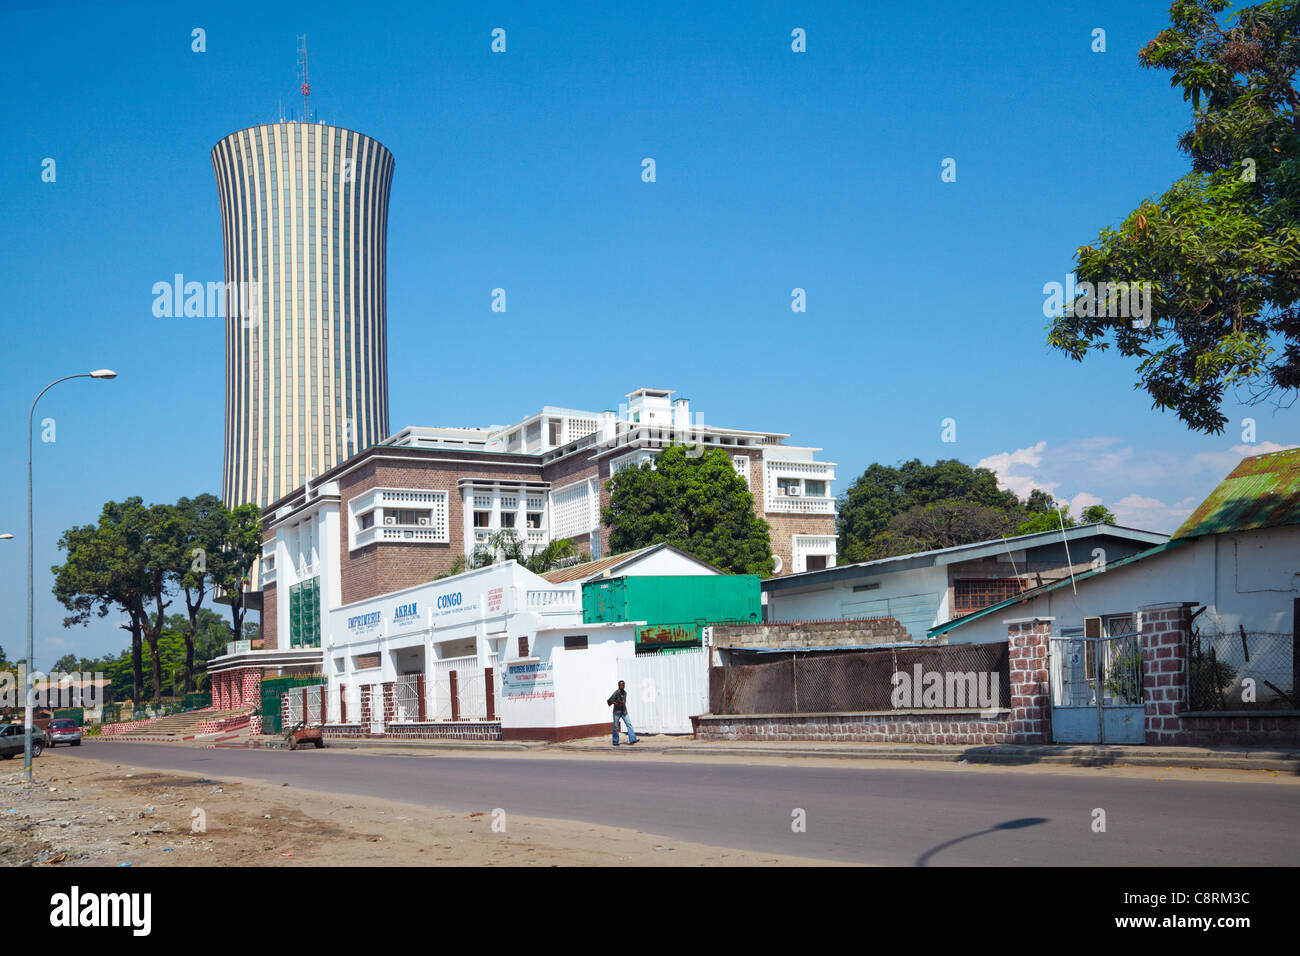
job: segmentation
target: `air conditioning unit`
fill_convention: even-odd
[[[786,493],[788,496],[797,497],[802,495],[802,491],[801,487],[796,485],[797,486],[791,486],[786,489]]]
[[[429,519],[426,517],[421,517],[417,519],[420,526],[427,526],[429,523]]]
[[[395,516],[385,516],[384,521],[385,525],[396,525],[396,520]]]

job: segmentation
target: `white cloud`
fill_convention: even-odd
[[[977,467],[990,468],[998,477],[999,485],[1023,498],[1034,488],[1042,489],[1068,504],[1076,517],[1091,504],[1107,504],[1120,525],[1162,532],[1173,531],[1199,502],[1245,457],[1298,447],[1270,442],[1234,445],[1224,449],[1203,451],[1188,455],[1131,446],[1111,436],[1092,436],[1051,445],[1045,440],[1026,447],[988,456],[977,462]]]
[[[1082,515],[1083,511],[1092,506],[1104,504],[1103,500],[1099,497],[1088,492],[1080,492],[1074,496],[1069,500],[1070,514],[1078,518]]]
[[[1040,488],[1050,493],[1060,482],[1047,482],[1035,478],[1029,471],[1040,466],[1047,442],[1043,440],[1032,446],[1010,452],[993,455],[980,460],[975,467],[991,469],[998,477],[1000,486],[1011,490],[1023,499],[1033,488]]]
[[[1187,497],[1172,505],[1155,498],[1146,497],[1133,493],[1117,501],[1111,508],[1120,526],[1169,533],[1177,528],[1203,499],[1199,497]]]
[[[1243,458],[1285,450],[1298,446],[1265,441],[1256,443],[1235,445],[1225,451],[1203,452],[1196,454],[1192,460],[1196,467],[1217,473],[1222,478],[1226,477]]]

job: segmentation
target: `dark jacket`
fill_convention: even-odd
[[[627,694],[626,690],[619,688],[611,695],[607,701],[607,705],[613,704],[613,714],[627,714],[627,708],[626,706]]]

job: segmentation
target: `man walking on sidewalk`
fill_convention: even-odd
[[[607,699],[607,704],[613,705],[613,723],[612,730],[614,746],[619,746],[619,723],[620,717],[626,727],[629,745],[634,745],[636,741],[635,733],[628,717],[626,704],[627,694],[624,681],[619,680],[617,690]]]

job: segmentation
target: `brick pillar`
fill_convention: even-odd
[[[383,719],[384,731],[386,732],[389,725],[395,722],[396,713],[395,698],[395,682],[383,682]]]
[[[422,723],[426,721],[425,677],[421,673],[417,678],[418,710],[418,721]]]
[[[1183,745],[1190,742],[1190,735],[1183,730],[1180,715],[1187,705],[1189,606],[1164,604],[1139,609],[1143,664],[1143,696],[1145,711],[1145,739],[1147,744]]]
[[[484,674],[485,688],[486,714],[486,720],[495,720],[495,704],[494,695],[493,668],[485,668]]]
[[[1047,651],[1051,630],[1051,621],[1035,620],[1011,623],[1008,628],[1011,710],[1010,731],[1006,743],[1033,744],[1046,742],[1049,722],[1049,707],[1047,661]]]
[[[347,723],[346,697],[346,685],[340,684],[339,688],[340,708],[340,723]]]
[[[325,685],[321,685],[319,692],[319,697],[321,724],[324,725],[327,721],[327,689]]]
[[[245,700],[244,707],[249,708],[255,708],[259,706],[261,693],[260,686],[262,679],[262,670],[250,667],[245,676]]]
[[[456,671],[453,670],[449,672],[451,712],[451,719],[454,721],[459,720],[459,713],[460,711],[458,693],[458,676]]]
[[[362,685],[360,688],[360,718],[363,735],[370,735],[371,720],[370,716],[371,698],[370,685]]]

